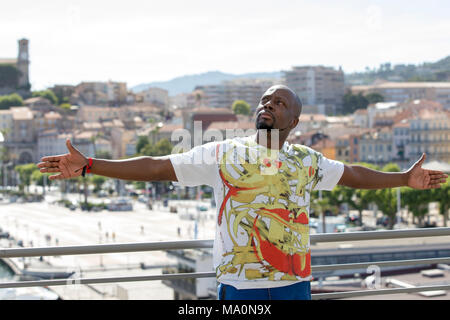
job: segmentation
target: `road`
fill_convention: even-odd
[[[25,247],[38,247],[53,246],[86,245],[104,243],[120,243],[165,241],[186,239],[194,239],[195,221],[182,218],[189,215],[195,217],[201,217],[198,227],[197,239],[212,239],[214,235],[214,209],[198,213],[193,202],[185,201],[169,203],[179,208],[179,214],[169,213],[168,209],[156,204],[153,210],[148,210],[144,204],[138,202],[134,203],[134,210],[127,212],[111,212],[104,210],[100,212],[87,212],[79,210],[72,211],[66,208],[51,204],[47,201],[40,203],[16,203],[0,205],[0,227],[7,231],[17,240],[22,240]],[[84,277],[93,277],[143,275],[161,273],[161,267],[147,270],[142,270],[136,267],[143,262],[147,266],[157,266],[175,264],[174,260],[169,259],[164,252],[154,251],[155,252],[118,254],[45,257],[43,262],[67,271],[81,269]],[[120,288],[126,288],[129,299],[173,299],[172,290],[164,285],[159,281],[152,281],[143,283],[121,283]],[[79,292],[53,287],[60,293],[70,298],[112,298],[116,295],[117,285],[94,285],[94,289],[107,294],[98,296],[94,294],[95,290],[91,290],[88,296],[82,296]],[[33,257],[31,264],[35,266],[39,263]],[[51,236],[50,240],[46,239],[46,235]],[[181,232],[178,236],[178,227]]]

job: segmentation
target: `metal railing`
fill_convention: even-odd
[[[0,258],[17,258],[39,256],[52,256],[98,254],[141,252],[160,250],[177,250],[203,248],[212,248],[214,240],[190,240],[186,241],[175,241],[92,245],[53,247],[29,248],[16,248],[0,249]],[[98,284],[141,281],[168,280],[215,277],[215,271],[209,272],[181,273],[140,276],[93,278],[70,278],[66,279],[11,282],[0,283],[0,288],[11,288],[45,286],[55,286],[77,284]],[[450,228],[429,228],[427,229],[413,229],[340,233],[314,234],[310,236],[311,244],[330,242],[357,241],[427,237],[450,236]],[[450,263],[450,257],[437,258],[387,261],[376,261],[360,263],[320,265],[312,265],[312,273],[322,271],[365,268],[375,265],[379,267],[384,267],[414,265],[425,265],[445,263]],[[391,294],[443,290],[450,290],[450,285],[421,286],[410,288],[372,289],[359,291],[313,294],[311,299],[332,299]]]

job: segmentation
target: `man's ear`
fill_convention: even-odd
[[[290,128],[293,129],[297,126],[299,122],[299,118],[294,118],[292,121],[293,126]]]

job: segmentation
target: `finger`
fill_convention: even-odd
[[[40,172],[43,173],[49,173],[60,172],[62,171],[58,168],[44,168],[40,169]]]
[[[57,167],[59,166],[59,162],[54,162],[56,161],[51,162],[47,161],[49,162],[42,162],[37,164],[37,167],[40,168],[48,168]]]
[[[49,180],[59,180],[64,179],[63,175],[60,173],[61,174],[49,176]]]
[[[41,158],[41,162],[58,162],[65,156],[67,155],[57,155],[55,156],[51,156],[43,157]]]
[[[38,168],[42,168],[47,167],[47,163],[45,162],[41,162],[36,165]]]
[[[448,175],[441,171],[431,170],[425,170],[428,174],[433,175],[439,175],[448,176]]]
[[[66,141],[66,145],[68,149],[71,154],[78,153],[80,152],[71,144],[71,143],[70,139],[67,139]]]
[[[426,158],[426,154],[424,153],[422,153],[422,155],[420,159],[416,162],[416,165],[422,165],[424,162]]]

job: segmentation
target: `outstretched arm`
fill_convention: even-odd
[[[382,172],[355,165],[345,165],[343,174],[338,184],[354,188],[367,189],[378,189],[399,187],[406,186],[417,189],[424,189],[439,188],[441,184],[445,182],[448,176],[441,171],[429,170],[424,169],[421,167],[426,158],[424,153],[421,158],[409,169],[405,172],[398,173],[388,172]]]
[[[143,181],[177,181],[176,175],[169,157],[153,157],[143,156],[121,160],[115,160],[93,159],[91,173],[108,177],[126,180]],[[40,172],[59,173],[48,178],[51,180],[73,178],[81,175],[83,167],[88,164],[88,158],[86,157],[71,144],[70,140],[67,140],[66,143],[69,153],[62,155],[43,157],[38,165]]]

